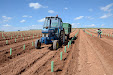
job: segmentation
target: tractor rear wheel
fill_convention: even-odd
[[[35,47],[36,49],[40,49],[41,47],[41,43],[39,39],[35,41]]]
[[[68,41],[68,35],[65,35],[65,40]]]
[[[64,44],[65,40],[65,32],[62,30],[60,33],[60,41],[61,45]]]
[[[59,48],[59,44],[58,40],[54,40],[53,43],[53,50],[57,50]]]

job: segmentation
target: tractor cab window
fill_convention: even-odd
[[[48,18],[46,18],[43,26],[44,28],[49,27],[50,23],[50,19]]]
[[[58,18],[51,18],[51,27],[58,27]]]
[[[60,24],[61,26],[61,20],[58,18],[53,18],[55,17],[51,18],[46,18],[44,24],[44,26],[42,27],[46,28],[55,27],[59,27]]]

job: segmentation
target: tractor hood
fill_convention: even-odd
[[[54,29],[42,29],[42,33],[53,33],[54,31]]]

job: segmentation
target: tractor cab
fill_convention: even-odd
[[[62,19],[57,16],[55,17],[46,17],[45,20],[43,27],[43,29],[47,28],[45,29],[52,28],[57,28],[61,26],[62,26]]]
[[[52,43],[52,40],[56,40],[59,39],[60,30],[64,29],[62,27],[63,22],[62,24],[62,19],[57,16],[55,17],[46,17],[45,20],[42,31],[42,34],[41,43],[46,43],[44,44]],[[45,39],[46,39],[46,40],[45,41]]]

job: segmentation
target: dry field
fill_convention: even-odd
[[[106,34],[113,35],[113,29],[101,29],[102,33]],[[94,31],[95,33],[97,29],[88,29]]]
[[[33,31],[25,31],[11,32],[0,32],[0,47],[4,47],[3,46],[12,44],[21,42],[26,41],[33,39],[34,39],[41,36],[41,30],[37,30]]]
[[[59,48],[58,50],[52,50],[50,49],[51,45],[42,45],[41,49],[35,49],[34,43],[36,39],[40,38],[41,31],[37,31],[31,32],[32,31],[20,32],[10,32],[11,34],[4,33],[4,37],[3,37],[1,32],[0,34],[0,75],[113,75],[113,37],[111,36],[102,35],[102,38],[98,38],[97,35],[98,34],[93,32],[95,32],[95,29],[90,29],[84,30],[87,32],[85,32],[81,29],[76,29],[70,34],[70,38],[76,37],[75,38],[69,46],[69,48],[68,49],[68,44]],[[51,61],[54,61],[54,72],[51,72]],[[109,30],[108,28],[107,33],[112,35],[112,31],[111,29]],[[62,56],[62,60],[60,60],[60,53],[63,52]],[[10,56],[10,48],[12,48],[12,53]],[[15,38],[20,40],[15,42]],[[107,30],[102,29],[103,33]],[[66,52],[64,52],[65,48],[66,45]],[[23,35],[25,39],[24,41],[23,39]],[[22,32],[22,36],[21,38],[21,34]],[[17,36],[18,34],[18,38],[16,38]],[[13,37],[11,40],[11,36]],[[8,40],[8,44],[7,42],[6,40]],[[74,35],[77,34],[76,36]],[[6,43],[1,43],[4,42]],[[24,34],[25,32],[25,36]],[[13,35],[14,33],[14,37]],[[38,34],[38,38],[37,36]],[[5,40],[4,38],[5,36]],[[29,36],[29,40],[28,38]]]

